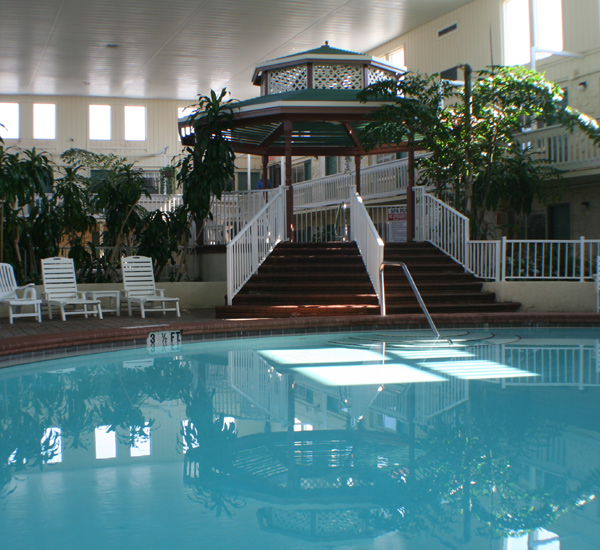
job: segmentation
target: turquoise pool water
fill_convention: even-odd
[[[409,549],[588,550],[600,548],[600,508],[596,497],[600,484],[600,330],[566,329],[445,330],[436,342],[428,331],[352,333],[260,338],[147,348],[44,361],[0,369],[0,549],[150,549],[183,548],[230,549]]]

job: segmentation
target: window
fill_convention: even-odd
[[[4,139],[19,139],[19,103],[0,103],[0,137]]]
[[[299,164],[292,166],[292,183],[296,183],[309,180],[311,179],[311,161],[309,160]]]
[[[238,190],[243,191],[245,190],[256,189],[256,185],[261,176],[260,172],[256,171],[252,171],[250,175],[251,179],[250,186],[249,188],[248,183],[247,171],[237,173],[238,181]]]
[[[395,50],[388,54],[387,58],[390,63],[398,67],[405,68],[405,52],[404,47],[402,47],[396,50]]]
[[[130,434],[131,443],[130,450],[130,456],[133,457],[150,456],[151,452],[150,439],[150,427],[147,422],[144,427],[130,427]]]
[[[114,431],[110,431],[110,426],[105,425],[95,428],[95,443],[96,459],[108,459],[116,457],[116,434]]]
[[[535,61],[550,56],[554,52],[563,51],[562,0],[530,0],[508,0],[504,0],[504,65],[521,65],[530,63],[534,65]],[[537,52],[532,62],[531,56],[532,48]]]
[[[57,427],[45,428],[44,434],[41,440],[41,448],[42,446],[41,454],[45,463],[49,464],[62,462],[62,441],[61,428]]]
[[[177,110],[178,116],[178,120],[187,117],[193,113],[197,110],[193,107],[184,107],[186,108],[178,107]],[[181,135],[178,135],[178,138],[180,142],[181,140]]]
[[[125,140],[130,141],[146,141],[146,108],[143,106],[124,106],[125,130]]]
[[[145,181],[143,189],[151,194],[158,194],[162,192],[161,185],[160,170],[144,170],[141,174]]]
[[[111,107],[108,105],[89,105],[89,139],[94,140],[111,140]]]
[[[33,104],[33,135],[34,139],[46,139],[51,140],[56,139],[56,104]]]
[[[337,157],[327,156],[325,159],[325,176],[337,174],[338,172],[338,159]]]

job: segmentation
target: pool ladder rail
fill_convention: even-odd
[[[404,262],[394,262],[384,261],[380,264],[379,273],[381,294],[380,309],[381,316],[386,316],[386,304],[384,278],[384,270],[386,266],[402,267],[413,292],[436,338],[440,338],[440,335],[423,300],[411,274],[407,266]]]

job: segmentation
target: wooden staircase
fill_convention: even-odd
[[[521,304],[516,302],[497,302],[494,292],[486,292],[482,290],[483,282],[465,271],[463,267],[431,244],[427,243],[386,243],[384,261],[405,263],[430,313],[438,313],[513,312],[518,310]],[[385,289],[387,314],[414,313],[422,312],[418,302],[401,267],[387,266],[385,270]]]
[[[234,298],[231,306],[216,307],[216,317],[229,319],[352,315],[378,315],[380,311],[377,299],[356,244],[340,242],[314,243],[283,243],[279,244],[254,275]],[[474,312],[515,311],[521,305],[516,303],[497,303],[493,293],[481,292],[482,283],[464,271],[462,267],[433,246],[426,243],[386,244],[385,261],[403,262],[407,265],[430,312]],[[388,266],[385,270],[387,314],[420,313],[421,310],[401,267]]]

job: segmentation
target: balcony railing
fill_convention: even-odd
[[[222,194],[221,200],[214,199],[211,208],[212,218],[205,221],[203,229],[203,243],[207,245],[220,245],[229,243],[238,233],[256,214],[267,203],[269,199],[277,190],[270,189],[258,192],[254,191],[231,192]],[[148,211],[159,210],[166,212],[171,211],[182,204],[182,195],[152,195],[149,199],[144,197],[137,203]]]
[[[600,148],[591,141],[581,130],[570,132],[559,125],[525,132],[519,139],[522,143],[528,145],[536,157],[540,159],[548,160],[558,168],[567,171],[573,171],[600,168]]]
[[[343,173],[294,184],[294,208],[299,210],[331,205],[346,201],[351,192],[355,191],[355,170]],[[408,184],[408,164],[406,159],[371,166],[361,169],[361,197],[365,200],[405,195]]]

